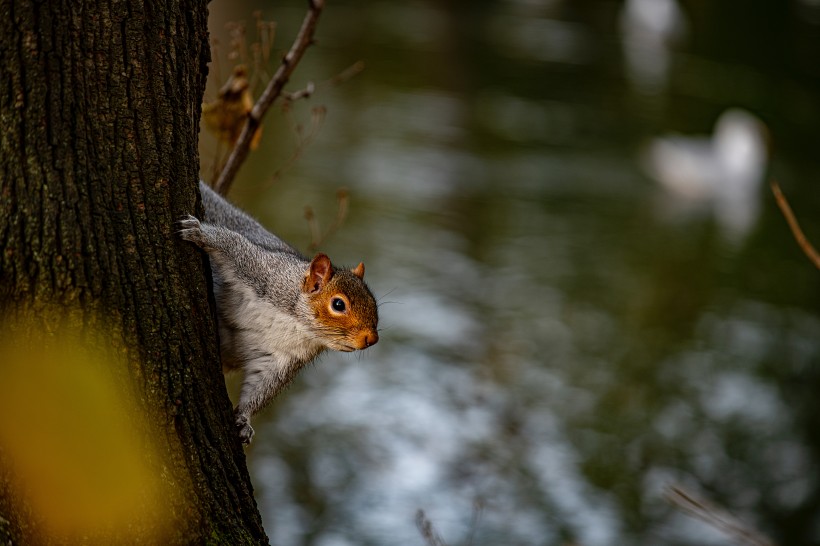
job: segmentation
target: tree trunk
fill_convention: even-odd
[[[0,543],[266,543],[242,449],[233,429],[231,408],[220,367],[216,334],[203,255],[174,236],[174,220],[196,211],[198,170],[197,135],[209,55],[206,0],[105,2],[0,0],[0,122],[0,306],[4,339],[0,339]],[[110,395],[133,402],[124,420],[116,421]],[[111,509],[124,498],[138,500],[125,518]],[[89,369],[101,370],[115,382],[94,379]],[[122,428],[133,429],[136,445],[122,438]]]

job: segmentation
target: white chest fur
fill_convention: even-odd
[[[219,314],[222,351],[227,360],[226,365],[231,368],[239,366],[245,368],[245,374],[256,371],[272,371],[281,376],[289,375],[318,355],[325,347],[314,331],[291,313],[257,294],[255,290],[241,282],[230,282],[230,289],[225,289],[223,283],[215,292]],[[267,367],[274,368],[270,370],[259,369]]]

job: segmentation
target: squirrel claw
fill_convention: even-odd
[[[181,233],[187,230],[198,229],[202,228],[199,219],[192,215],[188,215],[176,221],[176,225],[180,227],[180,233]]]
[[[251,426],[249,422],[249,418],[244,415],[238,414],[236,417],[236,426],[238,430],[238,434],[240,439],[243,444],[248,445],[250,444],[254,435],[254,430]]]
[[[196,217],[189,215],[177,221],[176,223],[180,228],[177,232],[182,239],[192,242],[201,246],[202,240],[202,231],[200,222]]]

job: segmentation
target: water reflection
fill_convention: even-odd
[[[683,215],[703,207],[714,214],[724,236],[732,243],[739,244],[753,227],[758,218],[760,207],[760,189],[767,173],[768,153],[768,137],[765,125],[749,112],[735,108],[722,113],[715,125],[714,133],[711,137],[699,138],[677,136],[658,138],[652,141],[645,152],[644,162],[647,172],[668,190],[674,201],[664,208],[665,215]]]
[[[685,16],[676,0],[625,0],[620,15],[620,28],[622,35],[622,46],[626,63],[627,73],[634,87],[640,92],[651,95],[659,94],[665,90],[670,73],[674,47],[678,45],[685,39],[688,27]]]
[[[264,522],[274,544],[423,544],[413,519],[421,507],[448,543],[499,544],[726,544],[725,535],[681,513],[664,500],[665,487],[674,482],[700,493],[786,545],[820,541],[816,520],[820,499],[817,471],[820,326],[817,311],[820,277],[802,257],[776,210],[758,187],[744,206],[757,208],[734,245],[724,245],[721,213],[688,216],[686,222],[672,222],[656,204],[663,191],[640,173],[640,143],[668,132],[706,133],[725,107],[739,104],[765,115],[781,142],[796,142],[777,158],[774,168],[793,177],[788,190],[809,223],[820,204],[802,174],[819,172],[814,151],[798,146],[810,136],[820,139],[809,115],[804,125],[790,121],[791,104],[758,100],[780,75],[746,57],[732,61],[739,74],[756,74],[734,99],[724,84],[720,56],[691,57],[668,75],[664,109],[636,99],[627,75],[618,71],[621,41],[617,10],[607,2],[479,3],[467,18],[454,4],[384,2],[362,16],[354,4],[331,5],[320,25],[320,41],[299,69],[300,78],[322,79],[364,55],[369,68],[359,78],[311,99],[328,105],[327,121],[314,147],[261,199],[245,201],[265,222],[298,245],[307,241],[299,207],[331,201],[336,186],[347,185],[352,193],[351,218],[323,250],[343,261],[367,263],[369,281],[382,302],[382,342],[360,356],[328,355],[308,369],[259,421],[257,438],[248,455]],[[254,194],[282,160],[277,148],[292,137],[277,117],[266,123],[264,145],[234,189],[235,199]],[[708,29],[733,27],[729,18],[708,26],[701,11],[690,23],[690,36],[704,40]],[[298,20],[303,6],[285,9],[284,21]],[[817,89],[796,84],[801,95],[817,98]],[[707,36],[718,44],[729,37]]]

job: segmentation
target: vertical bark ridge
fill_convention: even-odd
[[[185,493],[169,507],[179,522],[168,542],[263,543],[267,541],[253,497],[242,449],[232,433],[231,412],[219,366],[213,316],[208,301],[201,254],[175,238],[173,220],[194,210],[198,162],[196,138],[208,53],[205,0],[174,3],[152,1],[68,3],[52,0],[36,3],[19,0],[0,0],[0,12],[11,15],[0,23],[0,66],[12,76],[0,84],[0,217],[0,310],[22,303],[37,311],[58,303],[71,308],[82,306],[86,322],[98,326],[109,322],[124,340],[112,344],[129,358],[124,372],[147,413],[155,413],[166,434],[159,440],[167,458],[156,462]],[[0,483],[0,516],[19,528],[30,524],[23,508],[8,517],[7,484]],[[0,445],[0,482],[4,462]]]

